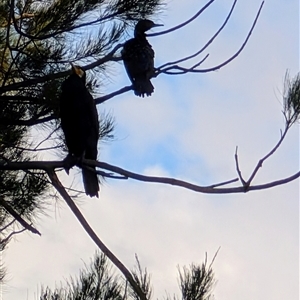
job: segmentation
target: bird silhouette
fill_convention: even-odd
[[[153,76],[154,72],[154,51],[146,38],[145,32],[154,27],[164,26],[160,24],[155,24],[153,21],[144,19],[139,21],[138,22],[135,27],[134,34],[134,38],[131,39],[125,42],[121,53],[124,65],[127,72],[128,76],[132,83],[135,95],[144,97],[144,95],[150,96],[153,92],[154,88],[150,80]]]
[[[86,159],[97,160],[97,146],[99,135],[99,126],[97,109],[93,98],[86,87],[86,74],[84,70],[77,66],[72,66],[72,74],[62,83],[62,91],[60,99],[60,110],[61,126],[64,133],[65,139],[69,154],[66,159],[74,157],[81,159],[84,158]],[[89,169],[83,168],[82,171],[83,181],[85,192],[90,197],[98,197],[99,187],[99,183],[96,172],[95,167],[89,167]]]

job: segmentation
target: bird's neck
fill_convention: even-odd
[[[146,36],[145,32],[135,31],[134,33],[134,37],[137,39],[144,40],[146,40]]]

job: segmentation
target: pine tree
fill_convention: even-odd
[[[104,255],[96,252],[93,259],[89,265],[85,265],[84,269],[80,270],[78,278],[71,277],[64,285],[57,287],[53,290],[48,287],[42,287],[41,292],[40,300],[76,300],[74,299],[88,300],[92,299],[97,300],[105,300],[109,299],[122,300],[139,300],[140,298],[127,282],[114,273],[114,270]],[[179,268],[179,286],[181,294],[180,299],[187,300],[213,300],[212,291],[216,283],[212,267],[216,254],[209,266],[206,258],[202,264],[192,264],[188,267],[183,267],[181,271]],[[152,294],[151,277],[147,270],[142,268],[137,256],[136,258],[136,268],[132,272],[135,279],[145,292],[147,299],[152,299]],[[166,300],[177,299],[180,297],[173,297],[167,296]]]
[[[51,148],[67,154],[59,127],[59,113],[58,104],[62,81],[69,75],[70,63],[81,65],[93,64],[92,70],[94,78],[103,78],[106,73],[106,68],[112,60],[118,60],[118,55],[112,55],[111,50],[123,39],[127,29],[135,23],[137,19],[145,18],[154,14],[161,8],[161,0],[116,0],[112,1],[104,0],[81,0],[52,1],[13,0],[0,2],[0,157],[1,162],[24,162],[36,159],[42,151],[40,146],[42,142],[32,138],[32,129],[36,132],[48,130],[53,137]],[[0,173],[0,211],[1,243],[2,251],[13,235],[26,229],[39,233],[32,225],[36,217],[46,209],[46,203],[50,201],[51,186],[45,172],[33,170],[9,170]],[[103,117],[100,124],[101,129],[100,139],[112,137],[113,123],[111,116]],[[99,83],[90,77],[87,84],[91,93],[97,89]]]

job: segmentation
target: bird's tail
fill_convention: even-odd
[[[148,97],[149,96],[154,92],[154,87],[151,82],[150,79],[141,79],[139,80],[137,79],[134,85],[134,91],[135,95],[142,97],[144,97],[145,93]]]
[[[99,183],[98,178],[96,172],[88,169],[83,168],[82,171],[83,181],[85,192],[88,196],[92,197],[96,196],[97,198],[99,197],[98,194],[100,188],[99,187]]]

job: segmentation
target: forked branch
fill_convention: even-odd
[[[288,183],[296,179],[300,176],[300,171],[291,176],[275,181],[263,184],[250,186],[246,189],[245,189],[244,185],[235,187],[230,187],[226,188],[220,186],[231,184],[239,180],[236,178],[219,183],[206,186],[197,185],[189,182],[173,178],[167,177],[148,176],[132,172],[107,163],[84,159],[81,163],[91,166],[95,166],[103,170],[106,170],[122,176],[115,176],[111,173],[108,174],[107,178],[118,179],[132,179],[145,182],[159,183],[177,186],[197,192],[208,194],[219,194],[242,193],[254,190],[260,190],[269,188]],[[67,166],[65,161],[39,161],[17,162],[6,162],[0,161],[0,170],[25,170],[36,169],[43,170],[47,172],[51,169],[58,169],[66,168]],[[105,171],[100,174],[105,177]]]
[[[231,9],[231,10],[224,23],[219,30],[203,48],[194,54],[186,57],[182,59],[175,61],[172,65],[172,62],[167,63],[158,68],[157,68],[156,72],[154,76],[155,77],[162,73],[170,75],[180,75],[188,73],[205,73],[215,71],[223,67],[235,59],[242,51],[246,45],[255,27],[260,14],[264,4],[264,0],[261,4],[253,23],[248,34],[247,35],[245,40],[241,46],[236,53],[232,55],[232,56],[222,63],[213,67],[204,69],[198,69],[199,65],[206,59],[207,55],[201,60],[197,63],[189,68],[182,67],[176,63],[186,61],[199,55],[209,45],[224,27],[228,21],[236,2],[235,0]]]
[[[252,173],[247,181],[243,179],[239,166],[237,148],[236,149],[235,157],[236,167],[237,172],[246,192],[248,190],[253,180],[265,161],[273,155],[278,149],[284,140],[288,132],[292,125],[296,123],[299,119],[300,113],[300,78],[299,74],[292,80],[290,80],[287,71],[285,78],[285,82],[283,100],[283,113],[285,120],[285,127],[282,133],[281,130],[280,138],[274,147],[262,158],[258,161]]]
[[[204,6],[192,17],[186,21],[174,27],[167,30],[162,31],[150,34],[147,34],[147,37],[151,37],[166,34],[175,31],[185,26],[193,21],[201,15],[215,0],[211,0]],[[237,0],[235,0],[236,3]]]

